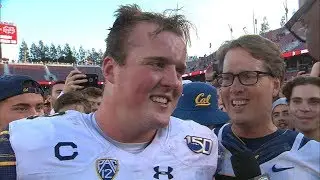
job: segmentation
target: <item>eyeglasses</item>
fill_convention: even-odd
[[[248,86],[256,84],[261,76],[261,75],[268,76],[273,76],[271,73],[258,71],[244,71],[238,74],[226,73],[224,73],[220,74],[217,79],[218,79],[218,84],[223,87],[227,87],[232,85],[234,81],[235,77],[238,77],[239,82],[243,85]]]
[[[305,16],[311,8],[312,6],[317,0],[309,0],[305,2],[305,3],[291,18],[285,25],[285,26],[296,38],[302,42],[306,43],[306,34],[308,29],[308,25],[305,21]]]

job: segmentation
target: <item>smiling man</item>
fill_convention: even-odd
[[[43,108],[44,101],[43,96],[43,92],[39,84],[28,76],[14,75],[8,75],[6,76],[1,76],[0,79],[0,126],[2,129],[6,127],[12,121],[24,118],[31,116],[44,115]]]
[[[271,115],[272,109],[272,101],[279,93],[285,70],[284,63],[278,46],[269,40],[257,35],[247,35],[241,37],[226,44],[219,49],[218,58],[220,61],[222,73],[218,77],[218,82],[221,87],[221,97],[226,110],[231,120],[231,124],[225,125],[219,129],[214,130],[222,144],[221,153],[222,158],[218,174],[215,180],[234,179],[247,179],[264,177],[264,179],[269,178],[273,180],[296,179],[303,179],[314,180],[318,179],[320,171],[320,144],[303,136],[303,134],[288,130],[279,129],[273,124]]]
[[[305,77],[301,76],[303,77],[298,77],[290,81],[285,85],[283,89],[283,93],[288,100],[289,104],[289,109],[294,118],[294,125],[298,131],[302,132],[306,136],[312,139],[314,139],[320,142],[320,77]]]
[[[25,120],[20,122],[10,124],[9,129],[3,138],[10,139],[0,143],[0,154],[9,154],[11,157],[0,159],[5,166],[0,167],[0,179],[12,180],[7,177],[9,173],[13,178],[40,180],[48,177],[52,180],[64,180],[75,179],[82,180],[115,179],[119,180],[136,179],[157,179],[212,180],[217,166],[218,149],[216,136],[210,129],[193,122],[187,122],[176,118],[170,117],[177,103],[182,91],[182,77],[186,68],[186,46],[189,39],[189,24],[185,17],[174,12],[170,16],[149,12],[144,12],[136,5],[120,6],[116,13],[116,19],[106,40],[107,47],[103,63],[102,71],[106,80],[102,101],[97,111],[88,115],[73,111],[68,111],[52,117],[41,117],[34,121]]]
[[[294,130],[292,117],[289,111],[288,103],[286,98],[278,98],[272,105],[272,119],[274,124],[280,129],[287,129]]]

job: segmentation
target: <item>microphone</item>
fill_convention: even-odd
[[[269,180],[269,177],[266,175],[261,175],[261,172],[260,167],[258,162],[254,156],[252,152],[248,151],[242,151],[244,152],[239,152],[231,156],[231,161],[233,170],[236,177],[240,180]]]

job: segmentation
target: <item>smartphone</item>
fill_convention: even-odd
[[[98,85],[98,75],[96,74],[86,74],[86,76],[87,82],[79,84],[80,86],[89,87],[97,87]]]

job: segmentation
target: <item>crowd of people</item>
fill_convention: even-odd
[[[33,180],[48,179],[56,180],[73,179],[101,179],[105,180],[118,179],[177,179],[222,180],[237,179],[241,180],[262,179],[280,180],[289,179],[320,179],[320,62],[315,63],[310,74],[302,73],[284,84],[285,65],[280,49],[275,43],[259,35],[246,35],[224,43],[218,50],[215,57],[219,62],[216,68],[208,68],[205,75],[206,82],[183,81],[182,76],[186,70],[187,45],[190,41],[189,30],[192,24],[182,15],[175,13],[168,15],[143,11],[135,4],[120,7],[115,13],[116,19],[106,40],[106,50],[101,68],[106,81],[102,89],[92,86],[87,86],[88,79],[86,75],[78,70],[71,71],[65,80],[56,82],[51,85],[48,92],[44,92],[39,83],[28,76],[16,75],[0,76],[0,171],[0,179],[12,180],[19,179]],[[315,60],[320,60],[319,16],[320,8],[320,0],[301,1],[299,9],[286,26],[291,33],[297,33],[291,28],[302,19],[307,28],[306,40],[310,54]],[[294,34],[302,42],[304,34]]]

